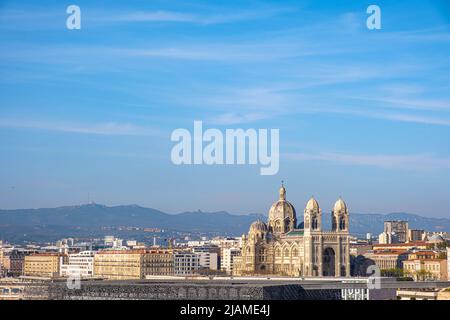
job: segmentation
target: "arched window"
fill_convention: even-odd
[[[296,248],[294,248],[292,252],[292,254],[294,257],[298,256],[298,249]]]
[[[337,218],[334,216],[333,215],[332,222],[332,230],[336,230],[337,228]]]
[[[275,223],[275,232],[281,232],[281,225],[279,220],[278,219]]]
[[[276,249],[276,256],[279,257],[281,256],[281,251],[278,247],[278,249]]]
[[[316,230],[318,226],[318,222],[317,217],[314,216],[312,219],[312,229],[315,230]]]
[[[346,228],[345,223],[345,219],[344,217],[340,217],[340,221],[339,226],[340,230],[344,230]]]
[[[284,255],[285,257],[289,257],[290,253],[288,248],[285,248],[284,251]]]
[[[310,225],[309,217],[306,217],[305,220],[304,228],[307,229],[311,226]]]

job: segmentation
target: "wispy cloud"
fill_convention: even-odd
[[[221,13],[214,13],[196,14],[183,12],[162,10],[150,11],[133,11],[117,14],[113,13],[109,13],[98,16],[95,22],[97,24],[108,23],[106,24],[121,23],[143,23],[162,22],[185,23],[190,23],[202,25],[222,24],[243,21],[261,19],[292,11],[292,9],[286,8],[271,8],[269,9],[257,9],[249,11],[236,10],[235,12]],[[217,9],[216,11],[221,11]]]
[[[286,159],[305,161],[322,161],[345,165],[373,166],[375,167],[391,169],[401,169],[424,170],[426,171],[436,169],[450,169],[450,158],[438,158],[429,154],[405,155],[382,155],[378,154],[370,155],[353,154],[331,153],[324,152],[316,154],[302,153],[289,153],[285,154]]]
[[[219,114],[221,115],[211,117],[208,121],[210,123],[220,125],[232,125],[237,124],[248,123],[257,121],[265,119],[270,117],[269,115],[260,113],[225,113],[223,114]]]
[[[154,128],[149,128],[123,123],[112,122],[88,124],[59,121],[43,121],[29,120],[7,119],[0,119],[0,127],[18,129],[27,129],[62,132],[83,134],[104,135],[123,135],[146,136],[158,135],[159,133],[158,129]]]

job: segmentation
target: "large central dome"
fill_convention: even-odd
[[[290,231],[296,227],[296,212],[294,207],[291,203],[286,200],[286,190],[283,184],[279,191],[279,200],[272,205],[269,211],[269,218],[268,223],[270,228],[272,232],[277,233],[285,233]]]

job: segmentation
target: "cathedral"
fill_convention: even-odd
[[[235,257],[233,274],[238,276],[253,275],[267,275],[317,277],[323,276],[330,277],[350,276],[349,237],[349,213],[345,202],[341,198],[336,202],[331,213],[331,231],[322,231],[322,211],[317,201],[312,197],[307,203],[304,212],[304,221],[298,224],[295,207],[286,200],[286,188],[282,185],[279,192],[279,200],[273,204],[270,209],[267,223],[260,220],[253,222],[247,235],[242,235],[242,245],[241,256]]]

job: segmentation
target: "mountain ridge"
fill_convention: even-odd
[[[148,208],[137,205],[125,205],[109,206],[93,203],[80,205],[64,206],[52,208],[0,210],[0,238],[21,238],[20,234],[26,234],[29,239],[33,236],[46,236],[46,230],[54,232],[56,236],[71,236],[71,230],[83,229],[87,235],[90,231],[94,235],[98,234],[98,230],[105,227],[121,227],[126,226],[144,228],[156,228],[188,232],[221,234],[239,236],[247,232],[251,223],[258,218],[267,219],[267,215],[255,213],[238,215],[223,211],[208,212],[200,211],[187,211],[174,214],[170,214],[153,208]],[[431,218],[409,213],[399,212],[386,214],[372,213],[350,213],[350,233],[362,236],[368,233],[376,235],[383,231],[383,221],[388,220],[407,220],[411,228],[432,231],[450,231],[450,218]],[[330,220],[324,214],[323,223],[324,230],[330,229]],[[303,220],[302,216],[297,217],[299,222]]]

